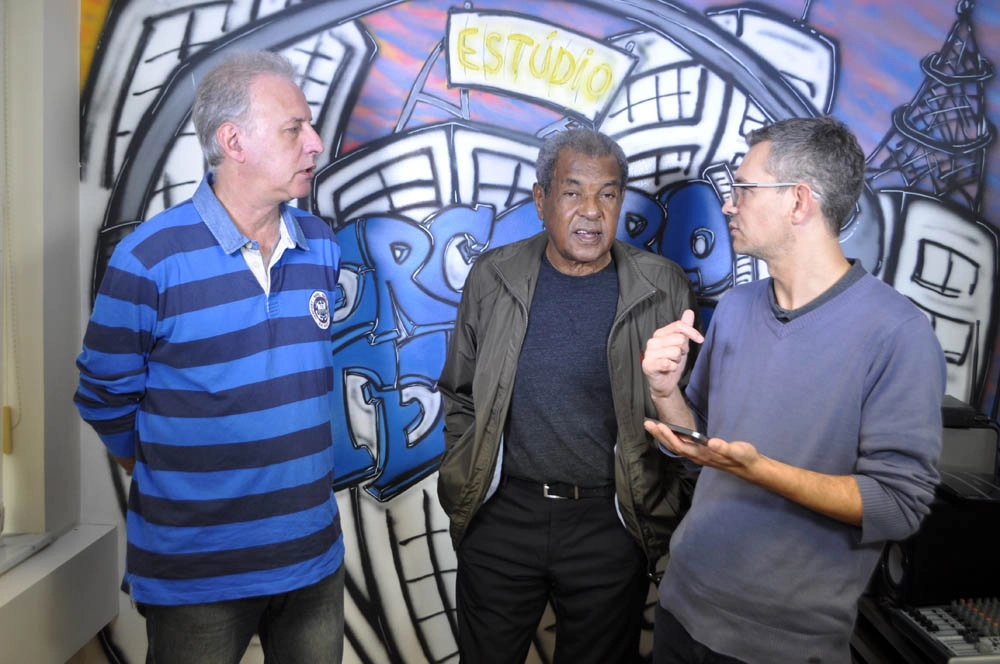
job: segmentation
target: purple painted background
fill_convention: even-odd
[[[911,9],[896,1],[838,2],[828,0],[811,3],[806,23],[838,42],[841,68],[833,114],[853,127],[866,153],[870,153],[890,127],[890,115],[895,108],[911,101],[925,77],[919,62],[925,55],[938,51],[957,17],[956,3],[945,0]],[[373,101],[388,95],[404,98],[423,62],[444,31],[448,8],[456,4],[441,0],[416,0],[381,11],[364,19],[377,37],[380,52],[348,129],[347,150],[393,131],[396,107]],[[636,26],[630,21],[602,16],[585,7],[576,8],[577,17],[568,17],[566,5],[535,0],[517,2],[480,0],[474,8],[513,10],[579,28],[582,32],[602,37]],[[978,48],[996,68],[1000,68],[1000,12],[995,4],[982,2],[972,11]],[[478,108],[480,118],[487,114],[493,123],[501,123],[505,117],[512,127],[519,127],[521,114],[530,114],[536,126],[541,108],[479,93],[478,98],[489,98],[490,109]],[[991,153],[986,200],[987,220],[997,225],[1000,218],[997,195],[1000,190],[1000,153],[995,146]],[[799,0],[772,0],[761,6],[800,19],[808,4]],[[993,78],[987,86],[987,105],[994,124],[1000,124],[1000,80]],[[699,12],[748,3],[687,0],[683,5]],[[439,67],[432,78],[444,92],[443,68]],[[434,116],[414,116],[430,121]]]
[[[926,77],[919,64],[926,55],[939,51],[958,17],[957,2],[941,0],[912,8],[894,0],[858,0],[848,3],[831,0],[772,0],[762,4],[689,0],[673,4],[699,13],[733,6],[756,6],[770,13],[781,12],[806,23],[838,44],[840,66],[832,114],[853,127],[866,154],[870,154],[891,128],[891,114],[897,107],[911,102]],[[342,151],[346,152],[394,131],[399,105],[385,102],[387,97],[403,101],[425,60],[445,31],[448,9],[459,4],[445,0],[414,0],[376,12],[363,19],[377,39],[379,52],[348,126]],[[576,28],[594,37],[604,37],[637,27],[633,21],[600,13],[587,7],[533,0],[481,0],[473,4],[475,9],[515,11]],[[476,91],[471,93],[473,119],[514,128],[543,125],[546,113],[554,121],[560,116],[539,106]],[[996,70],[1000,68],[1000,5],[980,0],[973,9],[972,19],[977,47]],[[994,141],[988,156],[982,221],[1000,228],[1000,149]],[[1000,126],[1000,73],[986,83],[986,107],[993,126]],[[458,101],[457,92],[447,89],[442,57],[427,83],[439,95]],[[981,408],[988,410],[996,398],[1000,364],[994,360]],[[449,118],[427,105],[418,105],[411,123],[428,124]],[[995,358],[1000,357],[1000,339],[996,340]]]

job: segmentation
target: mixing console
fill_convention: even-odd
[[[931,654],[935,662],[951,664],[994,663],[1000,664],[1000,601],[996,598],[984,599],[963,599],[955,600],[946,605],[915,607],[891,608],[892,620],[901,631]]]

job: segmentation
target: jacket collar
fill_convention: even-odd
[[[512,252],[496,261],[496,268],[514,295],[528,307],[536,283],[542,257],[548,242],[547,232],[543,231],[523,241],[522,250]],[[633,247],[616,238],[612,246],[611,252],[618,278],[619,288],[620,309],[624,309],[656,292],[655,287],[642,273],[636,261],[637,253],[645,250]]]
[[[639,301],[655,294],[657,289],[640,268],[637,259],[647,249],[640,249],[616,239],[612,247],[612,257],[615,262],[619,283],[619,297],[624,306],[621,308],[626,308]]]

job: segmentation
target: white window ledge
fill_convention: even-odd
[[[20,534],[16,535],[10,534],[0,536],[0,575],[33,555],[51,543],[56,538],[52,532],[42,534]]]
[[[23,557],[0,576],[0,664],[31,662],[39,664],[63,664],[117,615],[119,603],[118,547],[116,525],[78,525],[46,544],[46,536],[5,536],[4,541],[10,541],[13,548],[2,556]]]

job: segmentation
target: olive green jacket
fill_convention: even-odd
[[[445,364],[438,386],[444,400],[445,451],[439,468],[438,493],[441,505],[450,518],[450,532],[456,549],[499,473],[498,460],[521,348],[547,236],[544,232],[527,239],[497,248],[480,257],[467,278]],[[619,301],[608,341],[607,352],[618,431],[615,446],[615,478],[617,506],[624,525],[642,547],[651,566],[667,551],[669,539],[681,516],[691,488],[682,460],[663,455],[643,427],[644,418],[657,416],[641,366],[645,345],[656,329],[678,319],[686,308],[699,312],[689,281],[677,263],[617,240],[611,249],[619,281]],[[687,366],[693,366],[694,347]]]

